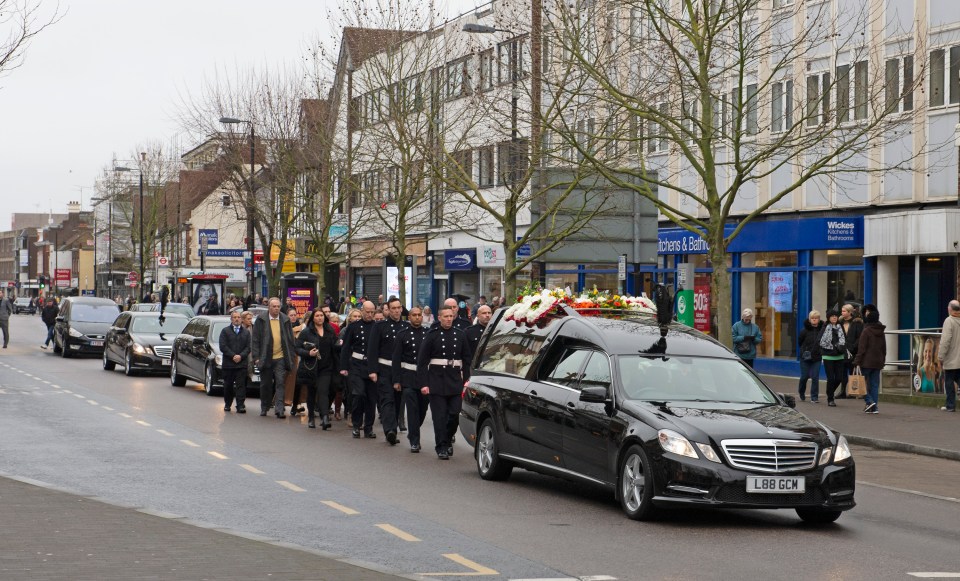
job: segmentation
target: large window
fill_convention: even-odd
[[[896,112],[909,111],[913,109],[913,55],[908,55],[887,60],[885,64],[885,106],[888,112]]]
[[[930,52],[929,70],[930,74],[930,91],[929,102],[930,106],[941,106],[948,102],[952,104],[960,102],[960,45],[948,48],[937,49]]]
[[[830,86],[830,73],[824,73],[812,75],[807,77],[806,125],[811,127],[827,123],[829,118],[830,110],[829,88]]]
[[[847,302],[860,307],[863,302],[863,285],[864,281],[863,262],[863,251],[859,249],[843,249],[841,250],[822,250],[813,252],[812,293],[812,306],[823,313],[832,308],[838,308]],[[840,267],[851,267],[851,270],[837,269]],[[831,270],[817,270],[825,266]]]
[[[618,291],[620,281],[617,274],[617,263],[602,263],[600,264],[588,264],[584,266],[587,271],[595,271],[606,270],[611,272],[585,272],[584,277],[584,290],[592,290],[595,285],[597,289],[614,292]]]
[[[795,358],[798,319],[797,314],[797,252],[768,252],[766,253],[744,253],[741,257],[741,266],[745,269],[765,269],[761,271],[741,271],[741,309],[750,308],[754,313],[754,323],[760,327],[764,339],[758,346],[758,357],[775,358]]]
[[[792,81],[788,80],[787,81],[777,82],[772,85],[771,108],[771,131],[777,133],[790,130],[793,124],[793,85]]]

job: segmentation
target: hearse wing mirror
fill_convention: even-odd
[[[581,402],[592,403],[606,403],[608,400],[607,388],[600,386],[584,387],[580,393],[579,399]]]
[[[780,393],[780,396],[784,401],[787,406],[791,408],[796,408],[796,396]]]

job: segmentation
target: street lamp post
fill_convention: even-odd
[[[247,252],[250,261],[249,265],[250,269],[248,273],[248,291],[249,295],[255,295],[255,279],[254,275],[255,271],[254,251],[255,247],[254,240],[254,232],[253,211],[255,202],[254,185],[254,170],[255,142],[254,123],[250,120],[242,120],[237,118],[227,117],[222,117],[218,120],[224,124],[231,124],[248,123],[250,130],[250,167],[248,197],[246,205],[246,222]]]
[[[144,211],[143,207],[144,191],[143,171],[142,167],[146,160],[146,154],[144,151],[141,155],[141,161],[140,168],[136,169],[122,166],[113,168],[116,171],[123,172],[134,171],[138,171],[139,175],[139,282],[141,286],[145,285],[144,244]]]

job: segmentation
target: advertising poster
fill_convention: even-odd
[[[206,281],[191,281],[192,286],[191,293],[191,305],[197,315],[222,315],[222,298],[224,286],[223,281]]]
[[[387,290],[385,297],[395,296],[399,298],[400,294],[399,289],[399,271],[397,267],[387,266]],[[404,267],[406,299],[405,304],[405,308],[409,310],[412,306],[412,288],[411,290],[412,271],[411,267]]]
[[[710,305],[711,299],[710,280],[709,275],[703,274],[699,274],[695,276],[694,292],[694,325],[697,330],[709,334],[711,331],[711,320]]]
[[[287,297],[289,300],[289,304],[296,308],[299,317],[301,318],[314,308],[314,298],[312,289],[308,288],[287,288]]]
[[[942,365],[937,356],[940,339],[940,335],[926,335],[919,334],[911,336],[911,374],[913,394],[932,395],[944,395],[944,376]]]
[[[792,312],[793,298],[793,272],[769,272],[768,292],[770,299],[770,305],[775,312]]]

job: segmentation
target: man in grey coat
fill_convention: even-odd
[[[255,365],[260,369],[261,381],[260,397],[261,401],[261,416],[266,416],[272,399],[276,417],[285,419],[285,381],[287,374],[294,371],[295,363],[295,342],[289,318],[281,312],[280,298],[274,297],[268,301],[268,311],[258,316],[253,325],[251,354]]]
[[[960,303],[956,300],[951,300],[948,305],[948,317],[943,321],[942,332],[938,353],[938,357],[944,370],[946,399],[945,404],[940,410],[948,412],[956,412],[956,393],[957,385],[960,381]]]
[[[0,330],[2,330],[3,340],[3,344],[2,346],[5,350],[8,346],[9,336],[9,319],[14,311],[13,303],[9,298],[5,296],[4,292],[0,290]]]

